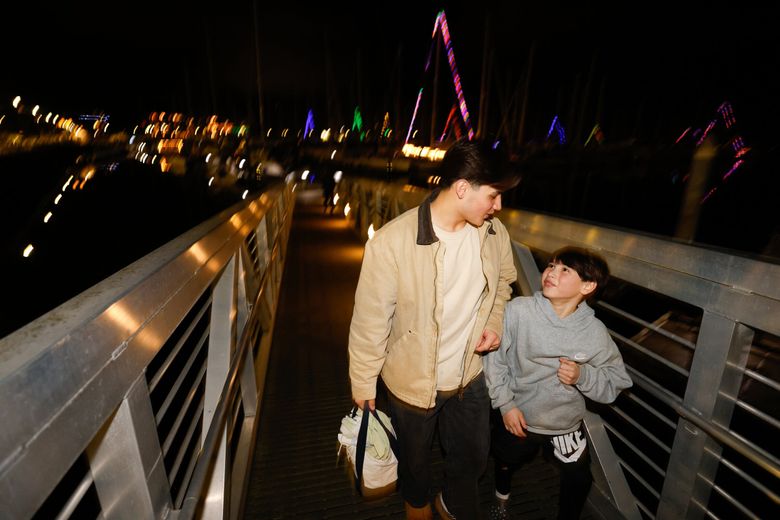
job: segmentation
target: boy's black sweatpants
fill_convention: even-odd
[[[527,437],[523,438],[514,435],[507,431],[500,417],[494,423],[491,439],[491,451],[494,457],[496,490],[503,495],[509,495],[511,488],[511,478],[513,473],[536,456],[541,446],[546,459],[554,463],[560,470],[559,519],[578,519],[591,486],[590,459],[586,438],[582,426],[576,431],[561,435],[544,435],[526,431]]]

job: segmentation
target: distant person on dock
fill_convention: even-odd
[[[392,420],[400,444],[399,481],[408,519],[430,519],[431,459],[433,438],[437,427],[444,454],[445,486],[433,500],[441,518],[478,519],[477,481],[486,468],[490,437],[489,424],[490,404],[482,366],[482,355],[499,347],[504,308],[516,276],[511,244],[507,230],[493,214],[501,209],[501,192],[518,184],[518,176],[506,169],[500,153],[469,141],[459,141],[448,150],[438,169],[441,181],[424,202],[381,227],[366,245],[349,335],[350,375],[353,399],[358,406],[374,408],[379,375],[387,389]]]
[[[334,196],[336,185],[334,174],[330,169],[326,169],[322,176],[323,202],[323,215],[327,212],[333,213],[335,205],[334,200]]]
[[[485,357],[485,372],[493,407],[500,411],[502,418],[494,423],[491,450],[495,460],[496,502],[491,509],[490,520],[509,518],[507,509],[513,472],[536,456],[541,446],[547,458],[561,469],[558,519],[575,519],[579,517],[592,482],[589,451],[582,425],[586,397],[601,403],[612,403],[622,390],[632,385],[620,353],[603,323],[597,318],[586,300],[593,298],[605,285],[609,276],[608,264],[601,257],[586,249],[566,247],[555,252],[542,275],[542,289],[532,296],[515,298],[507,305],[500,349]]]

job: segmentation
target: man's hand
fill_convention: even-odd
[[[559,379],[563,384],[574,385],[578,382],[580,375],[580,367],[577,363],[566,358],[559,358],[560,365],[557,374]]]
[[[476,352],[486,353],[491,351],[498,350],[500,343],[500,338],[498,334],[491,330],[485,329],[475,349]]]
[[[363,400],[355,399],[353,397],[353,401],[358,408],[362,410],[364,409],[364,405],[366,400]],[[375,399],[369,399],[368,402],[370,412],[375,410]]]
[[[526,421],[522,412],[518,408],[514,408],[503,415],[503,421],[506,429],[512,434],[519,437],[526,437],[525,431],[527,427]]]

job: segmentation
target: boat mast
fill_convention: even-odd
[[[485,19],[485,25],[483,49],[482,73],[480,89],[479,112],[476,138],[481,139],[483,134],[487,109],[487,98],[488,94],[487,89],[489,69],[490,69],[488,54],[489,33],[490,23],[490,14],[488,13]],[[492,50],[491,57],[492,59]]]
[[[438,83],[440,67],[441,38],[441,32],[437,30],[436,37],[435,65],[434,70],[434,79],[432,97],[431,124],[430,129],[430,137],[429,144],[432,148],[435,143],[436,106],[437,102]]]
[[[528,62],[525,74],[525,78],[523,90],[523,97],[520,114],[518,127],[518,131],[516,143],[517,147],[522,147],[524,140],[524,135],[528,101],[530,86],[530,81],[533,69],[536,44],[535,40],[531,45],[529,52]]]
[[[259,27],[259,22],[257,0],[253,0],[253,5],[254,36],[255,50],[256,72],[256,81],[258,105],[259,129],[262,142],[265,140],[264,117],[260,61]]]

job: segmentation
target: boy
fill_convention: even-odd
[[[483,363],[493,407],[500,410],[504,423],[494,425],[491,449],[495,458],[496,503],[491,509],[491,518],[508,518],[507,508],[512,474],[518,467],[532,459],[541,446],[561,470],[558,518],[579,518],[592,481],[586,439],[582,427],[585,404],[584,396],[602,403],[613,402],[621,390],[632,385],[619,352],[603,324],[586,301],[604,287],[609,276],[608,265],[599,255],[581,248],[565,247],[555,252],[542,275],[542,290],[529,297],[514,298],[506,307],[502,340],[499,350],[487,356]]]

